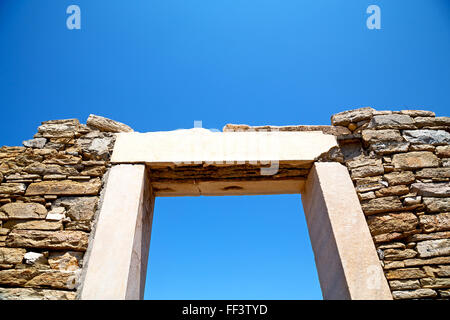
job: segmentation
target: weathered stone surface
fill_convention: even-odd
[[[66,252],[55,252],[51,253],[48,259],[48,263],[52,269],[63,271],[75,271],[80,269],[81,265],[81,261],[83,258],[83,253],[79,252],[71,251]]]
[[[387,260],[402,260],[410,258],[414,258],[417,254],[418,253],[414,250],[410,249],[401,250],[395,249],[388,249],[384,250],[384,258]]]
[[[391,114],[387,115],[378,115],[373,117],[368,125],[368,129],[414,129],[415,127],[413,119],[409,115],[395,114]]]
[[[450,266],[448,265],[444,265],[440,266],[424,266],[423,268],[426,273],[431,277],[450,277]]]
[[[99,192],[101,187],[101,183],[100,179],[96,178],[91,180],[88,182],[76,182],[68,180],[58,181],[45,181],[36,183],[32,183],[28,188],[26,194],[27,196],[36,195],[97,195]]]
[[[384,266],[382,267],[386,270],[391,269],[404,268],[405,266],[403,262],[404,261],[384,261]]]
[[[371,118],[373,113],[375,110],[374,109],[369,107],[364,107],[366,108],[360,108],[358,109],[341,112],[332,116],[331,119],[331,123],[335,126],[347,126],[351,123],[355,123],[360,121],[367,120]]]
[[[370,165],[356,168],[351,170],[351,177],[354,178],[362,178],[372,176],[376,176],[384,173],[384,169],[382,165],[381,160],[378,160],[374,165]]]
[[[450,298],[450,290],[438,290],[439,293],[442,298],[446,298],[446,299]]]
[[[420,128],[425,127],[433,127],[438,126],[436,127],[442,126],[446,127],[450,126],[450,117],[418,117],[414,119],[414,124],[415,122],[416,126]]]
[[[81,220],[79,221],[71,221],[66,223],[65,226],[65,230],[78,230],[88,232],[92,231],[91,230],[91,221],[85,220]]]
[[[426,276],[425,272],[422,270],[418,268],[402,268],[404,269],[400,269],[390,270],[386,272],[386,277],[388,280],[397,279],[416,279],[421,278]]]
[[[427,144],[411,144],[409,148],[409,151],[426,151],[435,152],[436,148],[435,146]]]
[[[401,210],[403,207],[401,202],[397,196],[388,196],[390,197],[385,197],[373,199],[368,201],[361,204],[363,211],[366,215],[370,215],[378,213]]]
[[[56,290],[41,289],[23,288],[0,288],[0,300],[75,300],[76,296],[75,292]]]
[[[444,130],[404,130],[403,133],[403,137],[408,141],[412,143],[427,144],[435,145],[450,144],[450,134]]]
[[[403,142],[404,140],[399,130],[394,130],[390,129],[384,130],[374,130],[368,129],[362,131],[362,138],[364,142],[372,144],[372,143],[376,143],[385,141],[392,142]]]
[[[0,209],[1,212],[5,213],[8,219],[42,219],[46,217],[47,212],[46,208],[42,205],[37,203],[27,203],[13,202],[15,203],[10,203],[3,205]]]
[[[418,257],[423,258],[438,256],[441,256],[450,255],[450,239],[441,239],[439,240],[428,240],[417,243],[416,249],[418,252]]]
[[[33,268],[28,268],[24,269],[20,269],[0,270],[0,284],[11,286],[36,287],[40,287],[60,289],[73,289],[75,286],[74,281],[76,284],[76,274],[72,272],[48,271],[40,270]]]
[[[417,194],[427,197],[450,197],[450,183],[415,183],[411,185],[411,190],[417,192]]]
[[[427,211],[432,212],[445,212],[450,211],[450,199],[449,197],[445,198],[437,198],[425,197],[424,196],[423,201],[427,209]]]
[[[450,145],[445,145],[447,146],[438,146],[436,149],[436,154],[441,158],[450,158]]]
[[[98,197],[64,197],[55,201],[54,206],[61,206],[67,209],[66,215],[70,217],[73,220],[91,220],[94,215],[97,208],[98,201]]]
[[[370,145],[370,150],[373,150],[376,154],[383,155],[400,152],[406,152],[409,150],[410,144],[409,142],[379,142]]]
[[[0,247],[0,264],[17,264],[21,263],[23,258],[26,251],[25,249],[17,248],[4,248]]]
[[[431,152],[423,151],[421,152],[410,152],[402,154],[394,154],[392,162],[396,169],[416,169],[430,167],[439,167],[439,159]]]
[[[421,283],[424,288],[433,288],[437,289],[442,288],[450,288],[450,278],[424,278],[420,280]]]
[[[430,289],[416,289],[418,290],[408,291],[394,291],[392,292],[394,299],[409,299],[428,298],[435,297],[438,295],[437,294],[434,290]]]
[[[33,163],[25,168],[24,171],[28,173],[42,175],[76,175],[79,173],[78,172],[75,168],[71,167],[63,167],[59,165],[53,164]]]
[[[26,147],[34,148],[38,148],[40,149],[44,148],[45,145],[47,141],[47,139],[43,138],[34,138],[36,139],[32,139],[24,141],[23,140],[23,145]]]
[[[450,232],[446,231],[442,232],[440,232],[416,234],[409,237],[408,236],[408,241],[411,242],[421,241],[426,240],[445,239],[450,238]],[[426,219],[423,224],[422,227],[433,228],[432,223],[433,225],[434,221],[428,222]],[[429,217],[429,215],[423,215],[425,216],[420,216],[423,217]],[[425,232],[427,232],[426,229]]]
[[[397,186],[386,187],[388,188],[383,188],[374,192],[377,197],[382,197],[400,195],[405,195],[409,193],[409,189],[407,186],[403,185],[395,185]]]
[[[369,228],[372,235],[386,234],[396,232],[407,232],[415,229],[418,224],[418,219],[413,213],[403,212],[401,213],[390,213],[371,216],[367,218]]]
[[[421,110],[401,110],[400,112],[403,114],[410,115],[408,116],[415,117],[434,117],[435,115],[435,113],[431,111]]]
[[[407,259],[403,261],[406,267],[418,266],[431,265],[446,264],[450,263],[450,257],[434,257],[436,258],[420,259]]]
[[[392,290],[407,290],[418,289],[420,288],[420,284],[419,280],[393,280],[388,282]]]
[[[395,186],[393,185],[397,185],[406,184],[404,185],[410,184],[415,181],[415,177],[413,173],[409,171],[404,171],[400,172],[395,172],[389,173],[384,175],[384,177],[390,185]]]
[[[126,125],[122,123],[109,119],[99,116],[91,114],[87,120],[87,125],[91,127],[95,128],[101,131],[118,133],[119,132],[133,132],[133,129]]]
[[[22,183],[4,183],[0,184],[0,194],[22,194],[24,193],[26,189],[26,185]]]
[[[57,138],[66,137],[73,138],[77,132],[79,125],[79,121],[76,119],[70,119],[66,120],[62,120],[45,122],[40,126],[38,128],[38,132],[45,138]]]
[[[20,220],[9,220],[4,223],[4,226],[9,228],[9,229],[32,230],[46,230],[51,231],[62,230],[63,226],[61,221],[55,221],[35,220],[23,222]]]
[[[358,196],[360,200],[361,201],[374,199],[376,197],[374,192],[372,191],[364,193],[358,193]]]
[[[81,231],[49,231],[27,230],[13,230],[8,234],[6,241],[7,246],[12,247],[37,248],[63,250],[86,251],[88,240],[88,234]]]
[[[447,213],[442,213],[434,215],[423,215],[419,217],[419,222],[421,226],[425,232],[433,232],[450,230],[450,212],[445,212]]]
[[[423,169],[416,172],[416,177],[420,179],[427,178],[450,178],[450,167],[445,167],[443,168],[433,168]]]

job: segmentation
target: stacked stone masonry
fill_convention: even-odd
[[[331,117],[331,126],[250,127],[246,125],[226,125],[223,131],[319,131],[336,136],[339,146],[320,156],[316,161],[333,161],[342,163],[347,167],[357,193],[394,299],[450,299],[450,117],[436,117],[433,112],[417,110],[393,111],[377,111],[372,108],[361,108],[339,113]],[[0,299],[78,299],[88,255],[86,251],[92,243],[93,235],[115,140],[115,133],[133,131],[129,126],[102,117],[91,115],[85,125],[74,119],[43,122],[34,138],[23,143],[23,147],[0,147]],[[169,172],[165,170],[156,171],[153,179],[184,178],[186,174],[196,174],[195,170],[179,168]],[[281,174],[306,177],[311,165],[295,168],[281,168]],[[224,168],[227,175],[234,175],[239,168]],[[198,174],[215,176],[215,171],[199,171]]]
[[[339,149],[333,149],[319,157],[316,161],[337,161],[346,166],[352,179],[376,247],[378,255],[394,299],[450,299],[450,117],[436,117],[434,112],[421,110],[381,111],[368,107],[339,113],[331,117],[332,126],[265,126],[253,127],[246,125],[226,125],[223,131],[310,131],[319,130],[327,134],[335,135],[339,144]]]
[[[75,119],[47,121],[42,123],[33,139],[23,142],[23,147],[0,147],[0,299],[40,299],[49,300],[76,299],[90,235],[98,211],[101,191],[103,187],[115,138],[115,133],[132,131],[128,126],[91,114],[85,126]]]
[[[341,152],[341,160],[347,167],[353,181],[374,242],[394,299],[450,299],[450,117],[436,117],[433,112],[417,110],[393,111],[377,111],[371,108],[362,108],[337,114],[331,117],[332,126],[346,126],[352,133],[338,136]]]

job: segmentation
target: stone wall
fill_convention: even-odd
[[[371,108],[362,108],[337,114],[331,117],[332,126],[347,127],[352,133],[338,136],[341,154],[336,159],[346,164],[353,181],[382,265],[394,299],[412,299],[417,298],[450,299],[450,117],[435,117],[435,113],[428,111],[407,110],[398,112],[384,111],[377,111]]]
[[[23,142],[23,147],[0,147],[0,299],[75,299],[80,287],[80,278],[86,265],[86,250],[99,206],[99,201],[109,164],[109,160],[114,144],[116,132],[132,131],[130,127],[108,119],[91,115],[84,126],[77,119],[46,121],[42,123],[33,139]]]
[[[337,114],[331,117],[332,126],[318,126],[252,127],[244,125],[226,125],[224,131],[319,131],[336,136],[340,146],[318,157],[316,161],[333,161],[343,163],[349,170],[394,299],[450,299],[450,117],[435,117],[434,112],[413,110],[399,111],[377,111],[371,108],[362,108]],[[74,119],[43,122],[34,138],[23,143],[24,147],[0,147],[0,299],[76,299],[80,290],[95,227],[95,222],[101,203],[102,190],[107,177],[110,156],[115,142],[115,133],[133,131],[129,126],[91,114],[85,126]],[[185,176],[182,168],[169,173]],[[161,178],[168,174],[163,169],[156,172]]]

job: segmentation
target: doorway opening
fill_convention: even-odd
[[[169,299],[197,300],[244,299],[288,300],[293,299],[322,299],[322,295],[304,214],[299,194],[284,194],[280,195],[197,197],[156,197],[144,299],[150,300]]]

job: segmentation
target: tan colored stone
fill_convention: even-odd
[[[419,280],[393,280],[388,282],[392,290],[405,290],[418,289],[420,288],[420,284]]]
[[[386,249],[385,251],[384,249],[384,254],[385,260],[402,260],[410,258],[414,258],[417,254],[418,253],[414,250],[410,249],[401,250],[395,249]]]
[[[44,219],[47,213],[46,209],[43,205],[36,203],[27,203],[13,202],[15,203],[10,203],[3,205],[0,209],[3,213],[5,213],[8,219]]]
[[[420,280],[422,287],[427,288],[441,289],[444,288],[450,288],[450,278],[424,278]]]
[[[60,206],[64,207],[67,211],[66,213],[71,219],[76,221],[83,220],[91,220],[94,215],[97,208],[98,201],[98,197],[63,197],[55,201],[54,205],[55,207]]]
[[[440,266],[424,266],[423,268],[426,273],[429,277],[450,277],[450,265],[442,265]]]
[[[444,198],[439,198],[423,197],[423,202],[429,212],[445,212],[450,211],[450,197]]]
[[[416,117],[414,120],[415,125],[420,128],[425,127],[444,126],[450,126],[450,117]]]
[[[438,240],[428,240],[417,243],[416,249],[418,252],[418,257],[423,258],[431,257],[435,256],[450,255],[450,239],[440,239]]]
[[[386,277],[388,280],[399,279],[415,279],[424,277],[426,275],[424,271],[418,268],[402,268],[404,269],[400,269],[390,270],[386,272]]]
[[[30,230],[50,230],[48,231],[62,230],[63,226],[61,221],[53,221],[37,220],[22,222],[19,220],[12,220],[5,222],[5,224],[4,225],[11,229]]]
[[[374,111],[375,111],[373,108],[367,107],[363,107],[365,108],[360,108],[358,109],[341,112],[332,116],[331,119],[331,123],[335,126],[347,126],[351,123],[355,123],[360,121],[367,120],[371,118]]]
[[[380,189],[385,186],[383,183],[381,175],[376,177],[356,178],[354,180],[356,184],[356,191],[359,192],[367,192],[376,190]]]
[[[369,124],[368,128],[370,129],[374,128],[379,130],[382,129],[415,129],[414,123],[411,117],[407,115],[401,114],[388,114],[386,115],[377,115],[372,118]]]
[[[415,177],[413,173],[409,171],[405,171],[401,172],[395,172],[389,173],[384,175],[384,177],[390,185],[399,185],[406,184],[404,185],[410,184],[415,181]]]
[[[447,213],[442,213],[434,215],[423,215],[419,217],[419,222],[421,226],[425,232],[433,232],[450,230],[450,212],[445,212]]]
[[[76,182],[68,180],[60,181],[45,181],[37,183],[32,183],[28,188],[26,194],[27,196],[34,195],[42,195],[46,194],[55,195],[96,195],[99,193],[101,186],[101,182],[99,177],[88,182]]]
[[[409,189],[407,186],[403,185],[395,185],[397,186],[386,187],[388,188],[383,188],[379,190],[375,191],[375,195],[378,197],[392,196],[399,195],[405,195],[409,193]]]
[[[436,149],[436,154],[441,158],[449,158],[450,156],[450,145],[445,145],[447,146],[438,146]]]
[[[34,163],[24,168],[25,172],[33,174],[37,174],[42,176],[47,175],[77,175],[78,171],[73,167],[65,167],[55,164]]]
[[[393,157],[392,162],[397,169],[416,169],[430,167],[439,167],[439,161],[437,157],[433,153],[426,151],[417,152],[413,151],[415,152],[410,152],[402,154],[395,154]]]
[[[67,251],[69,252],[54,252],[49,255],[48,262],[51,268],[56,270],[65,271],[76,271],[80,269],[81,265],[81,261],[83,257],[83,252]]]
[[[76,285],[76,274],[72,272],[49,271],[39,270],[32,268],[28,268],[24,269],[20,269],[0,270],[0,284],[8,286],[38,287],[61,289],[73,289]]]
[[[397,196],[389,196],[387,197],[383,197],[370,200],[361,204],[363,210],[366,215],[370,215],[378,213],[397,211],[402,209],[403,207],[401,202]]]
[[[10,247],[38,248],[60,250],[64,250],[85,251],[88,243],[88,234],[80,231],[49,231],[27,230],[14,230],[9,233],[5,243]]]
[[[426,178],[450,178],[450,170],[449,166],[444,168],[433,168],[423,169],[416,172],[416,177],[421,179]]]
[[[382,267],[386,270],[391,269],[404,268],[405,266],[404,262],[402,261],[384,261],[384,267]]]
[[[374,143],[386,141],[393,142],[400,142],[404,141],[403,137],[401,135],[399,130],[388,129],[386,130],[372,130],[368,129],[362,131],[362,138],[364,142],[369,143]]]
[[[367,166],[359,167],[351,170],[351,177],[354,178],[362,178],[372,176],[376,176],[384,173],[384,169],[382,165],[381,160],[378,159],[375,165],[371,165]]]
[[[442,183],[415,183],[411,185],[411,191],[415,191],[419,195],[421,195],[427,197],[450,197],[450,183],[446,182]]]
[[[430,289],[416,289],[418,290],[408,291],[394,291],[392,292],[394,299],[411,299],[430,298],[435,297],[438,295],[437,294],[434,290]]]
[[[403,212],[401,213],[389,213],[377,215],[369,216],[367,219],[368,224],[372,235],[388,234],[389,233],[398,232],[400,233],[415,230],[418,223],[418,219],[413,213]]]
[[[58,290],[38,289],[32,288],[0,288],[0,300],[75,300],[76,296],[75,292],[66,291]]]
[[[410,115],[408,116],[415,117],[435,117],[435,113],[431,111],[421,110],[401,110],[400,112],[403,114]]]
[[[23,258],[26,251],[25,249],[15,248],[4,248],[0,247],[0,264],[17,264],[21,263]]]
[[[408,241],[413,241],[411,242],[417,241],[430,240],[441,239],[445,239],[450,238],[450,232],[448,231],[444,232],[440,232],[425,234],[415,234],[408,238]],[[426,226],[430,228],[433,228],[430,226],[432,225],[427,222]],[[425,226],[425,225],[426,224],[422,225]]]
[[[91,114],[87,120],[87,125],[91,127],[95,128],[101,131],[108,132],[112,132],[116,133],[121,132],[133,132],[133,129],[126,125],[122,123],[103,117],[92,114]]]
[[[59,138],[64,137],[73,138],[77,132],[79,128],[79,123],[77,119],[70,119],[66,120],[62,120],[58,122],[46,122],[42,124],[42,125],[38,127],[38,132],[45,138]]]
[[[0,186],[0,194],[8,194],[6,195],[15,194],[22,194],[25,192],[26,188],[25,184],[21,183],[1,183]]]
[[[450,263],[450,257],[434,257],[436,258],[420,259],[407,259],[403,261],[406,267],[420,266],[429,265],[433,265]]]

